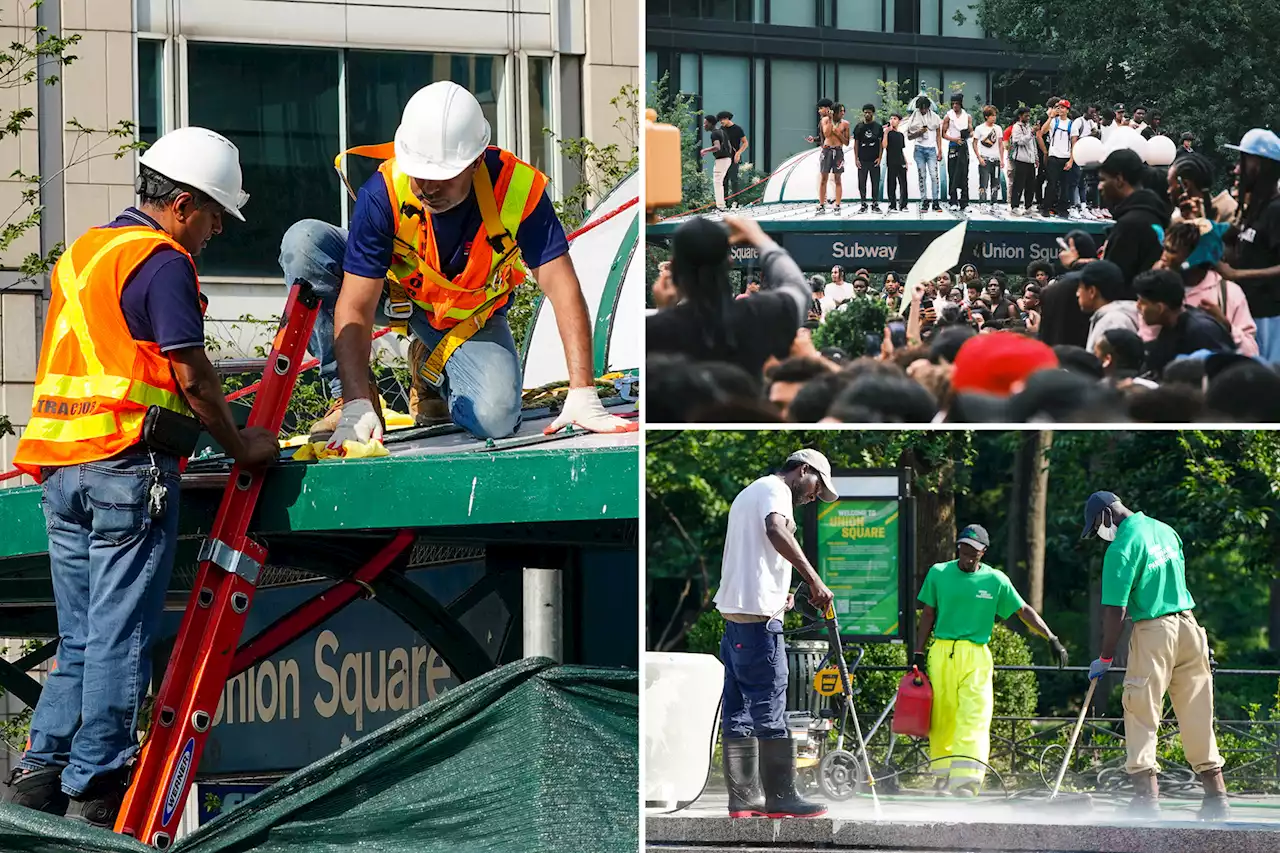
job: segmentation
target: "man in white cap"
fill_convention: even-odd
[[[832,594],[809,562],[795,536],[794,507],[819,499],[829,502],[836,499],[829,461],[815,449],[804,449],[791,454],[780,472],[757,479],[738,494],[730,508],[722,565],[721,585],[714,600],[726,623],[720,651],[725,677],[722,707],[724,771],[729,794],[729,817],[816,817],[826,813],[826,807],[803,800],[796,791],[795,746],[785,724],[785,696],[788,674],[781,618],[792,607],[791,572],[793,566],[810,589],[810,599],[821,612],[832,602]]]
[[[203,301],[193,260],[221,227],[224,213],[243,221],[244,195],[237,149],[226,138],[203,128],[187,127],[166,134],[142,155],[136,189],[141,201],[104,226],[92,228],[67,247],[54,269],[31,418],[18,446],[14,465],[41,483],[60,640],[56,667],[50,672],[32,718],[29,747],[5,786],[2,800],[103,827],[112,826],[128,783],[129,763],[136,753],[139,710],[150,681],[150,648],[161,619],[178,540],[179,467],[193,449],[202,424],[240,465],[259,466],[278,456],[277,435],[261,428],[238,429],[204,348]]]
[[[336,402],[329,414],[312,428],[313,438],[329,433],[329,448],[341,450],[345,441],[366,442],[383,437],[381,415],[368,375],[373,323],[406,323],[419,344],[413,363],[415,378],[443,396],[452,421],[477,437],[500,438],[514,433],[521,417],[522,367],[506,316],[516,288],[530,275],[550,301],[564,345],[570,388],[562,412],[546,432],[572,425],[595,432],[630,432],[639,426],[606,414],[595,390],[589,313],[570,257],[564,232],[546,192],[547,176],[507,151],[490,145],[491,128],[475,95],[455,83],[443,80],[420,89],[407,103],[393,143],[344,151],[384,160],[358,194],[348,230],[314,220],[296,222],[283,237],[280,262],[287,282],[307,279],[321,296],[321,308],[309,346]]]

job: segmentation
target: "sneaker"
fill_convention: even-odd
[[[868,212],[868,206],[864,201],[859,208],[858,213],[863,214]]]
[[[834,214],[839,215],[841,211],[841,204],[834,204],[832,210]]]
[[[61,767],[46,767],[35,770],[14,769],[0,794],[0,802],[10,803],[61,817],[66,815],[70,798],[61,789]]]
[[[882,211],[878,203],[871,205],[871,211],[878,214],[883,212]]]
[[[825,213],[826,209],[825,204],[818,204],[816,208],[816,213]]]

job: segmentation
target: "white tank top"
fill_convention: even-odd
[[[954,111],[949,111],[946,116],[949,120],[947,132],[945,138],[952,141],[960,141],[962,130],[971,129],[971,115],[966,112],[962,112],[958,117]]]

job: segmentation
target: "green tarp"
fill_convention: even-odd
[[[638,752],[637,677],[633,672],[556,665],[545,658],[516,662],[460,686],[346,748],[278,782],[250,802],[203,827],[171,848],[182,853],[229,853],[252,850],[267,853],[345,853],[350,850],[425,853],[531,853],[535,851],[634,852],[638,847]],[[13,806],[0,806],[0,850],[38,853],[140,851],[151,849],[133,840]]]

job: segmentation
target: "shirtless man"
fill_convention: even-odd
[[[825,212],[826,192],[829,177],[833,178],[835,191],[833,211],[838,214],[841,209],[841,202],[843,197],[842,176],[844,169],[844,150],[850,141],[851,129],[848,122],[844,119],[844,106],[839,104],[832,105],[830,99],[823,99],[819,104],[820,126],[818,139],[822,142],[818,212]]]

